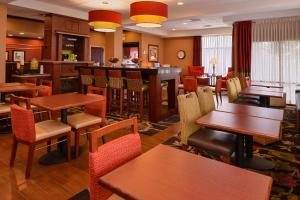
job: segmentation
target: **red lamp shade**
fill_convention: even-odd
[[[146,27],[160,27],[162,24],[162,22],[166,21],[168,17],[168,5],[165,4],[160,2],[150,1],[139,1],[141,2],[136,2],[131,4],[130,11],[130,18],[135,21],[137,26]]]
[[[102,10],[94,10],[89,12],[89,23],[93,28],[95,31],[106,32],[113,32],[118,28],[116,27],[120,27],[122,21],[122,17],[120,13],[112,11]]]

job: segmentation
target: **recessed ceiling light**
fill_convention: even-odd
[[[184,3],[182,2],[177,2],[178,7],[179,6],[184,5]]]
[[[187,25],[189,23],[185,22],[184,21],[183,25]]]
[[[8,33],[9,38],[10,37],[15,36],[12,34]]]
[[[173,28],[172,31],[175,31],[177,29]]]
[[[26,33],[22,32],[19,32],[20,35],[24,35]]]
[[[40,36],[36,38],[41,39],[43,38]]]
[[[106,5],[110,3],[109,2],[105,1],[104,1],[101,3]]]

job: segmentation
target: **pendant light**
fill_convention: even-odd
[[[89,12],[89,23],[93,28],[95,31],[104,32],[115,32],[117,28],[121,26],[122,18],[121,14],[117,12],[105,10],[94,10]]]
[[[130,20],[131,18],[134,22],[135,20],[136,25],[142,27],[161,27],[163,22],[167,20],[168,16],[168,5],[165,4],[160,2],[150,1],[139,1],[141,2],[136,2],[131,4],[130,7]]]

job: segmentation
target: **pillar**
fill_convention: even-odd
[[[7,25],[7,5],[5,4],[0,4],[0,41],[0,83],[4,83],[5,81],[5,73],[6,65],[5,61],[6,43]]]

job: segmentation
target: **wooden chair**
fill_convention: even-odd
[[[87,134],[92,131],[106,125],[106,100],[92,103],[85,105],[85,111],[83,112],[71,115],[68,116],[68,123],[72,128],[75,134],[75,157],[78,157],[79,153],[80,141],[80,135],[85,134]],[[100,96],[97,94],[89,93],[86,95],[91,96]],[[89,85],[90,91],[94,91],[95,87],[90,86]],[[91,87],[94,89],[94,90],[91,90]],[[104,143],[104,139],[103,137],[103,141]]]
[[[217,79],[215,87],[215,92],[214,90],[215,94],[217,103],[219,106],[219,99],[220,97],[220,102],[222,105],[222,87],[223,81],[220,77],[219,79]]]
[[[91,69],[80,68],[79,72],[80,76],[81,86],[81,93],[84,94],[86,93],[86,90],[89,85],[93,85],[94,81],[94,75],[93,77]]]
[[[31,98],[36,97],[38,92],[37,90],[33,90],[29,91],[24,91],[20,92],[20,96]],[[27,78],[29,79],[25,79],[24,78],[23,83],[30,84],[34,86],[37,85],[37,78]]]
[[[95,71],[94,69],[94,79],[95,83],[94,83],[96,87],[101,88],[102,94],[102,95],[106,96],[107,95],[107,91],[108,81],[107,79],[105,70],[96,69]]]
[[[71,128],[71,127],[56,120],[48,120],[36,123],[35,124],[33,112],[30,103],[30,99],[22,97],[17,97],[12,94],[10,98],[12,105],[10,106],[11,110],[11,117],[13,138],[13,142],[11,154],[10,165],[11,168],[14,167],[14,162],[15,160],[18,143],[21,143],[29,146],[28,157],[27,161],[26,174],[25,176],[27,180],[30,176],[35,148],[37,144],[47,142],[52,139],[57,139],[66,135],[67,139],[67,147],[66,151],[67,153],[66,160],[69,161],[70,159]],[[26,104],[26,108],[18,105],[21,101]]]
[[[118,107],[120,112],[120,115],[122,115],[123,111],[124,93],[124,85],[122,75],[122,71],[120,70],[109,70],[109,76],[108,74],[109,80],[109,113],[111,113],[112,109],[112,107]]]
[[[213,96],[213,91],[208,87],[199,87],[197,90],[197,95],[199,103],[199,104],[201,111],[201,115],[205,115],[210,112],[214,110],[215,110],[215,104]]]
[[[140,137],[137,130],[137,118],[132,118],[123,121],[112,124],[100,129],[93,131],[90,136],[89,141],[89,147],[90,151],[89,153],[89,157],[90,193],[90,200],[101,200],[108,199],[112,194],[112,192],[103,187],[98,184],[99,178],[112,171],[118,167],[135,158],[141,154],[141,142]],[[116,131],[123,129],[129,127],[131,127],[129,134],[109,142],[102,146],[98,147],[98,138]]]
[[[204,111],[202,115],[202,107],[200,108],[199,100],[195,92],[190,93],[185,95],[181,95],[177,96],[178,102],[180,119],[181,129],[180,135],[181,143],[185,149],[188,146],[192,146],[198,149],[208,151],[212,153],[225,156],[230,157],[235,150],[236,140],[236,135],[225,132],[210,129],[206,129],[199,126],[194,122],[206,113]]]
[[[148,95],[148,85],[144,84],[143,81],[142,76],[140,71],[126,71],[127,89],[127,101],[128,115],[130,114],[132,109],[131,108],[136,106],[137,104],[139,108],[140,119],[143,119],[144,111],[144,105],[146,104]]]

